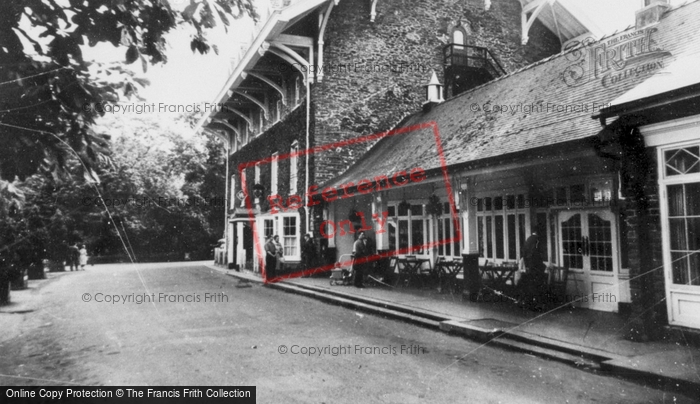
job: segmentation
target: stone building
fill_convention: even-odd
[[[657,338],[665,328],[684,331],[700,329],[700,209],[700,134],[698,128],[700,37],[700,3],[694,2],[671,8],[665,1],[655,1],[636,12],[636,25],[621,32],[585,43],[445,100],[433,95],[421,109],[385,135],[349,169],[323,186],[336,192],[322,193],[328,218],[321,233],[342,255],[352,249],[352,232],[360,227],[377,240],[377,249],[402,257],[410,254],[426,271],[439,260],[464,260],[465,272],[471,266],[512,266],[519,260],[527,236],[536,231],[546,264],[568,268],[567,294],[577,306],[596,310],[631,313],[630,339]],[[440,94],[439,83],[426,94]],[[340,225],[346,218],[355,225]]]
[[[313,233],[324,255],[326,250],[325,239],[317,237],[324,210],[319,206],[308,208],[306,194],[309,187],[327,182],[343,172],[372,146],[373,142],[354,143],[352,139],[392,129],[405,117],[420,108],[424,101],[424,86],[435,71],[440,79],[452,83],[448,96],[477,85],[560,52],[562,40],[538,21],[530,20],[527,44],[523,44],[521,25],[524,10],[518,0],[479,1],[337,0],[297,0],[272,3],[277,6],[258,24],[250,47],[230,76],[222,79],[222,90],[207,110],[198,127],[224,138],[230,146],[229,171],[230,218],[227,233],[227,261],[231,266],[257,268],[261,267],[262,241],[267,234],[279,234],[284,244],[285,261],[291,268],[300,262],[300,237],[307,232]],[[283,209],[274,209],[270,202],[274,205],[284,201]],[[313,149],[335,144],[317,153]]]

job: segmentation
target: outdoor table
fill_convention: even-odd
[[[501,292],[505,289],[509,280],[513,286],[515,284],[514,280],[515,274],[518,270],[518,266],[487,266],[479,268],[483,276],[485,274],[490,285],[488,285],[490,289]]]
[[[397,262],[398,266],[399,274],[397,284],[400,284],[405,277],[407,287],[413,280],[418,279],[421,272],[422,263],[423,264],[427,262],[430,263],[430,260],[426,258],[406,257],[400,257]]]
[[[462,260],[456,260],[450,261],[440,260],[437,264],[435,269],[438,273],[439,281],[438,291],[442,292],[443,288],[443,284],[447,281],[451,286],[456,286],[456,277],[462,269],[463,265]]]

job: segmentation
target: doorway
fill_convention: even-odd
[[[560,252],[559,262],[570,270],[569,283],[569,299],[575,299],[580,298],[581,307],[597,310],[617,312],[620,300],[618,280],[619,274],[619,250],[618,245],[617,222],[615,214],[608,210],[593,210],[589,211],[567,211],[559,213],[558,217]]]

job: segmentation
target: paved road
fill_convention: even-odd
[[[193,263],[176,264],[114,265],[94,266],[83,272],[56,274],[30,292],[36,311],[16,314],[0,313],[0,385],[78,384],[83,385],[256,385],[259,403],[625,403],[690,403],[692,399],[523,354],[482,346],[468,340],[331,305],[257,285],[245,283]],[[107,303],[112,295],[130,298],[131,302]],[[135,303],[146,295],[157,302]]]

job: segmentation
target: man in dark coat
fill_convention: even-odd
[[[363,279],[365,272],[371,264],[367,262],[357,262],[363,259],[366,259],[373,254],[372,245],[366,237],[365,234],[362,230],[358,236],[358,238],[354,244],[353,251],[353,269],[354,273],[353,277],[354,285],[359,288],[364,288]]]
[[[266,279],[269,280],[273,279],[276,275],[277,255],[277,249],[272,236],[268,236],[265,246],[266,259],[265,260],[265,267]]]
[[[310,233],[306,233],[304,237],[301,254],[303,268],[301,269],[303,270],[313,269],[316,255],[316,248]]]
[[[531,308],[536,308],[541,305],[544,292],[547,286],[547,281],[545,271],[546,267],[539,249],[539,237],[535,231],[526,241],[524,246],[522,255],[524,262],[526,273],[521,281],[522,289],[524,296],[523,303]]]

